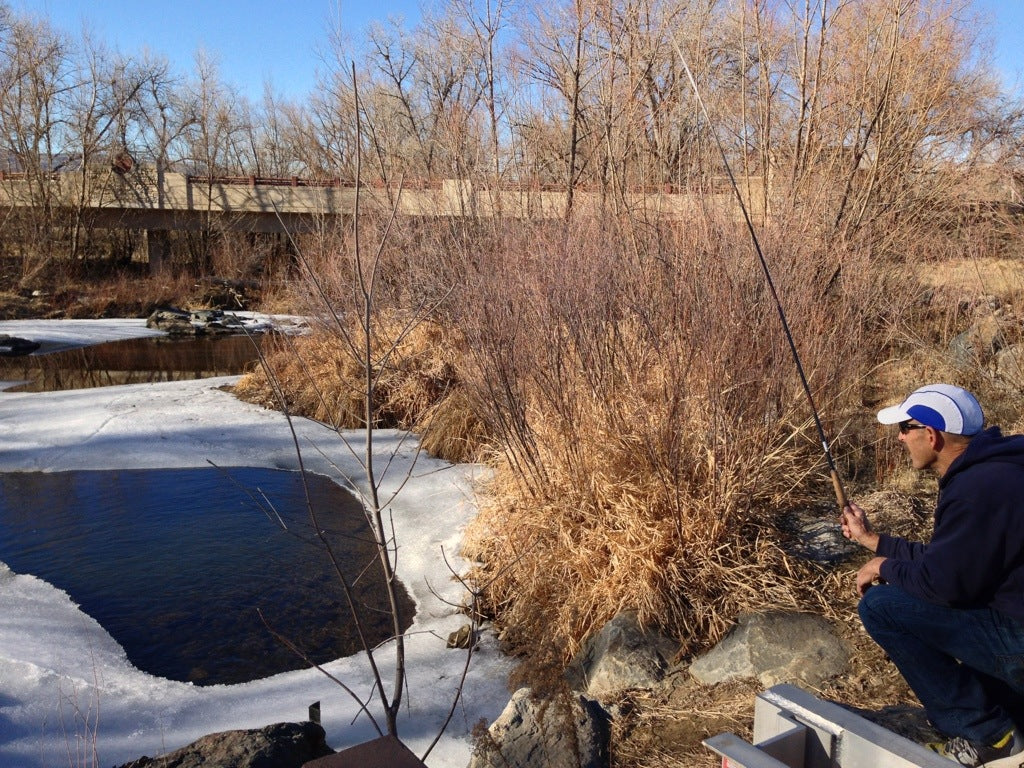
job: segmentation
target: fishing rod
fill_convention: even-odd
[[[808,402],[828,466],[838,505],[841,510],[848,506],[848,502],[825,431],[808,382],[789,324],[751,218],[726,155],[724,147],[711,119],[691,70],[677,42],[673,39],[677,54],[691,86],[697,103],[718,148],[723,163],[743,216],[766,281],[778,313],[806,398]]]

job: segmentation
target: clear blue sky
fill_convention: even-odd
[[[330,37],[328,30],[339,26],[355,40],[361,40],[368,23],[395,15],[411,20],[418,18],[421,0],[156,0],[147,3],[136,0],[9,0],[15,9],[47,16],[55,26],[75,34],[85,25],[103,42],[126,53],[137,53],[145,47],[168,58],[175,72],[190,73],[195,50],[202,48],[217,56],[224,79],[255,99],[260,97],[264,81],[269,78],[279,92],[292,97],[304,97],[314,86],[314,74]],[[1008,85],[1015,85],[1018,93],[1024,93],[1024,0],[973,0],[973,9],[989,16],[996,46],[994,63]]]
[[[1014,86],[1018,94],[1024,93],[1024,0],[974,0],[973,5],[976,10],[986,16],[991,25],[989,29],[995,41],[994,64],[1008,86]]]
[[[45,17],[57,28],[75,34],[87,27],[97,40],[124,53],[137,53],[146,48],[169,59],[173,71],[186,75],[193,70],[194,53],[201,48],[214,55],[219,64],[223,79],[254,99],[261,98],[264,82],[269,78],[277,91],[299,99],[313,89],[315,74],[331,37],[329,30],[339,27],[355,40],[363,39],[366,25],[393,16],[415,20],[419,15],[420,0],[150,0],[7,0],[15,10]]]

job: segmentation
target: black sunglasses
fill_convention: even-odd
[[[898,423],[899,433],[906,435],[910,431],[916,429],[924,429],[927,425],[916,423],[906,420]]]

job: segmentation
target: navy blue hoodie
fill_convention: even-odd
[[[939,494],[931,542],[927,545],[881,534],[876,554],[888,558],[880,568],[881,579],[927,601],[954,607],[992,607],[1024,623],[1024,435],[1003,436],[998,427],[992,427],[972,438],[966,450],[954,460],[939,481]]]

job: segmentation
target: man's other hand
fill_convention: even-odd
[[[870,560],[861,567],[857,574],[856,582],[858,594],[863,596],[868,589],[874,584],[881,581],[880,574],[880,568],[882,563],[887,559],[883,557],[875,557]]]

